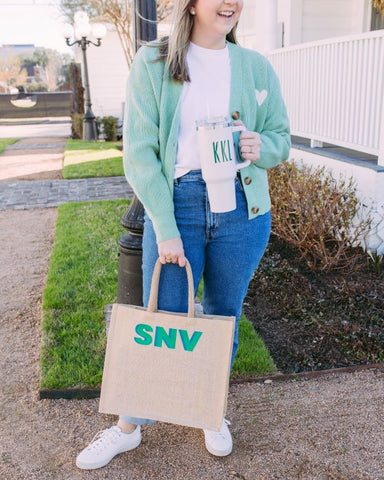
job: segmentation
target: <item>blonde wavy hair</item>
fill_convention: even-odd
[[[198,0],[175,0],[174,3],[172,28],[169,37],[165,37],[160,40],[160,58],[165,60],[166,65],[171,77],[176,81],[190,81],[190,78],[186,60],[186,56],[192,32],[194,21],[194,17],[190,12],[191,7],[195,6]],[[237,44],[236,31],[237,23],[226,37],[227,41]]]

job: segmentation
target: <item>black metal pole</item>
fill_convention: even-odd
[[[149,41],[155,40],[157,36],[157,27],[156,20],[157,16],[156,7],[156,1],[141,0],[137,0],[138,6],[137,16],[139,20],[139,29],[138,34],[140,40]]]
[[[142,241],[144,208],[135,195],[128,209],[121,220],[122,225],[129,231],[119,238],[119,258],[118,281],[117,302],[126,304],[137,305],[142,305],[142,272],[141,268],[142,258]],[[140,48],[141,41],[150,41],[156,39],[157,35],[157,27],[156,20],[157,16],[155,0],[133,0],[134,16],[133,22],[134,28],[136,51]]]
[[[139,16],[137,15],[138,9],[138,0],[132,0],[133,16],[132,22],[134,42],[135,47],[135,51],[136,53],[139,48],[139,42],[140,38],[139,31],[140,28],[139,23]]]
[[[97,139],[97,134],[96,127],[95,116],[92,111],[91,106],[91,101],[88,70],[86,51],[88,46],[86,37],[82,37],[81,42],[81,47],[83,55],[84,75],[85,92],[85,96],[86,110],[84,115],[83,130],[83,140],[87,141],[91,141]]]

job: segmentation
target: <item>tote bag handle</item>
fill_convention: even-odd
[[[147,312],[154,312],[158,310],[158,294],[160,274],[162,266],[159,258],[155,265],[155,266],[152,278],[150,294]],[[187,275],[188,283],[188,317],[192,318],[195,316],[194,295],[194,286],[192,270],[189,262],[186,258],[186,264],[185,266]]]

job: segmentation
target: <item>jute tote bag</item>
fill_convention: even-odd
[[[233,339],[235,323],[235,317],[200,315],[194,315],[194,291],[191,267],[187,261],[186,269],[188,280],[188,314],[157,311],[159,279],[162,264],[158,259],[153,275],[148,308],[118,304],[113,306],[107,344],[100,400],[99,411],[103,413],[127,415],[219,431],[226,409]]]

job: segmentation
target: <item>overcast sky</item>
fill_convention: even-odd
[[[60,0],[0,0],[0,46],[4,44],[32,44],[54,49],[64,53],[70,53],[70,49],[66,45],[61,33],[61,26],[65,21],[61,15],[58,7]]]

